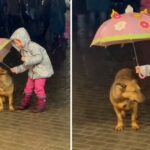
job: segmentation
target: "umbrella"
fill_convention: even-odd
[[[112,45],[119,44],[132,43],[134,50],[136,61],[136,62],[138,66],[138,61],[136,52],[134,42],[148,40],[150,40],[150,14],[149,16],[146,9],[138,13],[137,12],[133,12],[133,9],[129,4],[126,9],[124,14],[120,14],[118,13],[114,10],[112,10],[111,19],[108,20],[103,23],[99,28],[92,42],[91,46],[95,45],[98,46],[102,46],[106,47]]]
[[[104,46],[106,47],[110,45],[126,43],[130,43],[138,41],[150,39],[150,17],[147,13],[147,10],[141,11],[140,13],[132,12],[131,7],[128,6],[125,14],[119,14],[115,11],[113,10],[111,15],[111,19],[108,20],[103,23],[99,28],[97,32],[91,45]]]
[[[6,67],[10,68],[8,65],[3,62],[3,60],[10,51],[11,47],[12,47],[11,44],[11,40],[4,38],[0,38],[0,63],[4,64]]]

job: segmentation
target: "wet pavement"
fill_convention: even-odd
[[[91,42],[99,23],[99,21],[91,15],[80,14],[75,18],[73,26],[73,92],[73,150],[124,150],[122,149],[131,150],[150,150],[150,145],[149,141],[150,137],[150,78],[141,81],[141,85],[144,93],[147,99],[139,106],[139,122],[141,129],[138,131],[133,131],[130,126],[130,115],[125,118],[125,127],[124,131],[118,132],[114,130],[116,122],[116,117],[108,97],[109,93],[109,89],[112,83],[113,79],[115,75],[118,70],[125,67],[129,67],[133,68],[136,64],[132,46],[127,44],[123,49],[118,45],[110,47],[106,49],[101,47],[95,47],[89,48]],[[136,46],[138,49],[138,44]]]

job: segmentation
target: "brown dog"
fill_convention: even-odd
[[[127,68],[124,68],[119,71],[115,77],[115,79],[111,87],[110,92],[110,100],[114,108],[117,118],[117,124],[115,128],[117,130],[122,130],[124,126],[123,121],[123,117],[125,117],[125,111],[130,110],[131,110],[132,114],[131,115],[131,127],[134,129],[139,129],[139,126],[137,122],[138,104],[139,103],[140,103],[144,100],[144,96],[141,91],[140,86],[139,86],[134,73],[131,69]]]
[[[1,67],[0,68],[0,111],[3,111],[3,102],[4,98],[6,98],[7,96],[9,103],[9,111],[14,111],[13,102],[13,97],[14,85],[12,79],[7,70],[6,70]]]

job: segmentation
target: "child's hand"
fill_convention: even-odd
[[[137,74],[139,75],[140,79],[145,79],[146,75],[145,77],[145,73],[143,69],[142,70],[140,66],[136,66],[135,69]]]
[[[21,57],[21,61],[25,62],[25,57]]]
[[[140,72],[140,66],[136,66],[135,69],[137,74],[138,73]]]
[[[17,74],[17,68],[15,67],[11,68],[10,67],[11,72]]]

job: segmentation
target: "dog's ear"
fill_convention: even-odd
[[[116,83],[116,85],[123,93],[126,89],[126,85],[122,83]]]

